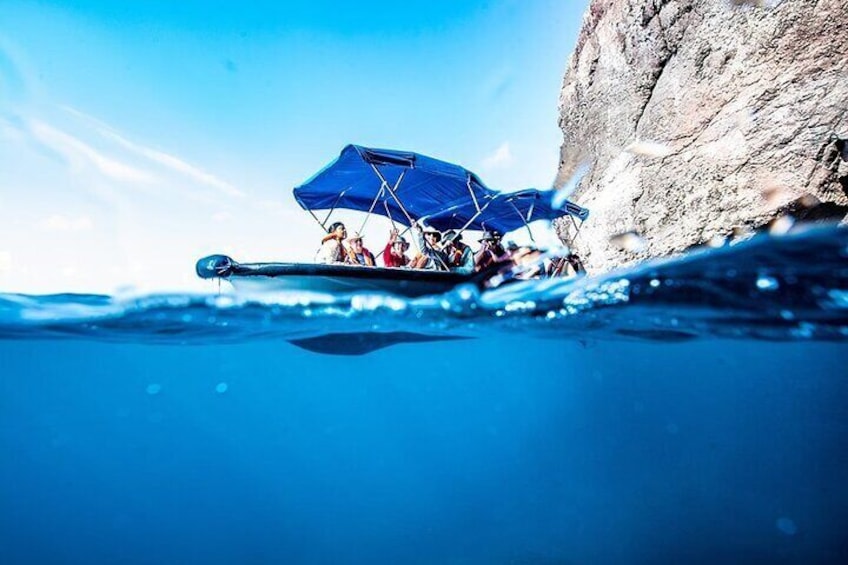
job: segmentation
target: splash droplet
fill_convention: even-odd
[[[221,382],[216,385],[215,389],[216,393],[221,394],[223,394],[227,392],[228,388],[228,384],[225,382]]]
[[[162,388],[160,384],[152,383],[146,386],[146,393],[149,395],[156,395],[160,393]]]
[[[767,276],[761,276],[756,280],[756,285],[759,290],[768,291],[774,291],[779,288],[779,284],[777,280],[773,277]]]

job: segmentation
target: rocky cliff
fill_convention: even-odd
[[[560,124],[564,134],[559,177],[563,184],[577,172],[583,175],[572,198],[590,209],[592,214],[573,244],[591,271],[604,270],[639,259],[670,254],[742,231],[758,228],[787,213],[815,218],[844,219],[848,208],[848,74],[848,0],[776,0],[759,2],[738,0],[591,0],[573,56],[567,69],[560,98]],[[574,228],[569,221],[558,226],[566,241],[574,237]],[[614,237],[633,230],[640,236]]]

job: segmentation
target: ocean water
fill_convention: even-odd
[[[358,296],[326,305],[278,297],[253,302],[228,294],[134,296],[0,296],[0,563],[438,563],[845,563],[848,552],[848,231],[826,227],[713,250],[595,278],[519,283],[484,293],[463,287],[448,295],[409,302],[390,297]]]

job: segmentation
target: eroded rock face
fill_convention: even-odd
[[[573,244],[592,273],[640,259],[671,254],[738,230],[758,228],[792,208],[799,212],[798,198],[824,204],[802,213],[844,219],[848,208],[848,150],[840,138],[848,137],[848,0],[775,0],[759,2],[720,0],[591,0],[560,96],[560,124],[564,134],[560,171],[563,184],[577,170],[586,170],[572,199],[589,208],[592,214]],[[633,230],[644,236],[644,249],[623,250],[609,241],[613,235]],[[558,226],[567,241],[575,234],[570,221]]]

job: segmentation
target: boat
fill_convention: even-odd
[[[197,273],[202,279],[218,278],[228,281],[240,294],[253,295],[269,293],[294,292],[302,295],[313,294],[318,298],[325,296],[340,297],[355,294],[387,294],[413,298],[447,292],[462,284],[473,284],[482,286],[487,274],[464,275],[456,272],[384,267],[371,267],[337,264],[275,263],[239,263],[224,255],[214,255],[199,260],[196,267]]]
[[[454,230],[497,231],[503,234],[529,225],[533,221],[567,216],[582,223],[588,216],[588,210],[558,196],[556,191],[531,188],[513,192],[500,192],[486,186],[477,175],[460,166],[417,153],[347,145],[335,160],[293,191],[294,200],[317,221],[325,235],[333,211],[344,209],[367,213],[363,226],[373,214],[381,215],[407,230],[425,221],[428,226],[439,231]],[[483,288],[497,269],[469,274],[445,271],[365,266],[279,262],[241,263],[225,255],[211,255],[198,260],[195,271],[200,278],[226,280],[240,293],[253,294],[287,292],[337,297],[363,293],[379,293],[411,298],[447,292],[463,284],[472,284]],[[319,211],[328,211],[323,222],[315,213]]]

